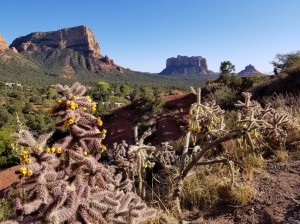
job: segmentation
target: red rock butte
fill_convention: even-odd
[[[180,67],[184,66],[185,67],[203,67],[204,69],[208,69],[207,64],[207,63],[206,59],[200,56],[194,56],[190,57],[186,56],[182,56],[178,55],[177,58],[171,57],[173,58],[168,58],[166,62],[166,67],[171,67],[175,66]]]
[[[88,27],[84,26],[77,26],[79,27],[66,28],[55,31],[45,32],[34,32],[25,36],[19,37],[14,40],[10,47],[14,47],[20,52],[27,51],[31,51],[29,50],[35,51],[39,48],[43,48],[46,47],[63,49],[66,48],[70,48],[83,53],[91,53],[95,57],[100,57],[101,53],[99,44],[96,39],[92,31]]]

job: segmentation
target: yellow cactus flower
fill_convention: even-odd
[[[45,153],[50,153],[51,151],[51,149],[49,147],[45,149]]]
[[[215,128],[211,126],[210,127],[209,125],[208,130],[211,131],[215,130]]]
[[[85,107],[83,107],[82,110],[85,111],[88,109]]]
[[[52,147],[51,150],[52,153],[55,153],[56,152],[56,148],[54,147]]]
[[[103,120],[102,122],[101,118],[97,118],[97,124],[98,126],[102,126],[103,124]]]
[[[22,172],[27,170],[27,168],[25,167],[21,167],[19,171],[22,173],[24,173]]]
[[[259,136],[259,132],[258,134],[257,130],[253,130],[250,132],[250,136],[253,138],[258,138]]]
[[[62,151],[62,149],[60,148],[56,148],[56,153],[60,154]]]
[[[69,107],[73,110],[74,110],[77,108],[73,105]]]
[[[72,100],[76,100],[76,96],[73,95],[71,98]]]
[[[198,111],[201,113],[204,113],[204,111],[202,107],[199,107]]]
[[[107,132],[106,128],[105,130],[104,128],[102,131],[102,134],[106,134]]]
[[[95,105],[97,104],[93,104],[91,109],[93,113],[95,111],[96,111],[97,106]]]
[[[28,170],[27,173],[28,176],[32,176],[33,174],[34,173],[30,170]]]
[[[101,148],[102,152],[107,150],[106,145],[105,147],[103,144]]]
[[[36,148],[39,152],[42,148],[40,147],[42,146],[37,145]]]
[[[99,138],[99,142],[101,143],[102,142],[102,138]]]
[[[71,105],[71,101],[67,101],[66,104],[67,105]]]
[[[57,104],[61,104],[62,102],[62,100],[61,99],[57,99],[56,103],[57,101]]]
[[[28,164],[31,164],[31,159],[27,158],[29,159],[27,159],[24,161]]]
[[[219,118],[215,118],[214,121],[218,123],[222,120]]]
[[[88,154],[87,150],[86,152],[85,150],[83,153],[84,156],[87,156]]]

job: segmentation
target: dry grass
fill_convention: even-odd
[[[246,178],[248,181],[252,181],[253,180],[254,172],[264,168],[265,164],[264,160],[261,154],[249,154],[245,156],[243,165],[245,172]]]
[[[232,191],[232,197],[235,203],[235,204],[243,206],[247,205],[250,202],[254,199],[256,193],[255,189],[251,186],[251,183],[247,182],[248,183],[244,183],[239,186],[234,188]]]
[[[180,222],[170,213],[163,211],[159,211],[157,216],[154,218],[147,220],[144,221],[139,224],[179,224]]]
[[[284,162],[284,163],[289,161],[289,155],[287,150],[283,149],[278,149],[280,150],[275,151],[274,160],[277,162]]]
[[[10,219],[13,219],[16,215],[14,210],[13,207],[11,200],[8,198],[9,199],[3,198],[1,198],[0,201],[0,222]]]
[[[231,182],[230,172],[228,166],[224,165],[220,168],[220,165],[215,165],[213,166],[202,167],[198,167],[195,174],[187,178],[184,182],[184,186],[182,194],[182,207],[189,210],[194,209],[207,209],[212,207],[218,203],[223,200],[227,200],[230,193],[230,180]]]

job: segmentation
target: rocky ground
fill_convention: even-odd
[[[198,223],[217,224],[226,224],[224,223],[233,224],[243,223],[252,224],[300,224],[300,161],[297,160],[286,163],[274,163],[268,164],[267,168],[261,172],[256,174],[254,178],[254,184],[256,192],[256,196],[252,203],[244,207],[235,207],[223,205],[215,208],[204,215],[204,219]]]

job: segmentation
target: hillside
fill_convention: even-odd
[[[41,82],[50,84],[54,84],[58,82],[71,83],[77,80],[87,84],[102,81],[106,81],[112,83],[129,83],[133,85],[138,85],[159,86],[184,88],[185,89],[192,85],[202,86],[207,80],[216,78],[207,74],[202,76],[194,75],[174,77],[159,76],[161,75],[133,71],[122,67],[118,65],[110,58],[102,55],[99,42],[96,39],[92,31],[87,26],[77,26],[79,27],[65,28],[57,31],[45,32],[34,32],[24,36],[16,38],[9,47],[2,36],[0,42],[0,80],[16,82]]]

